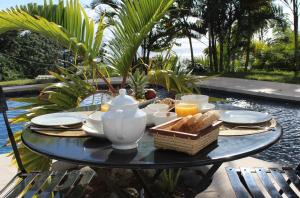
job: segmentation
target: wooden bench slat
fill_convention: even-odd
[[[245,182],[248,187],[248,189],[251,193],[254,198],[263,198],[266,196],[264,196],[259,188],[256,183],[254,178],[253,177],[253,176],[250,169],[248,168],[244,168],[242,166],[240,170]]]
[[[296,194],[287,183],[285,179],[280,172],[280,170],[276,168],[271,168],[270,170],[272,175],[275,179],[277,183],[280,187],[283,192],[289,197],[299,197]]]
[[[40,198],[48,198],[53,191],[56,187],[62,180],[65,177],[66,173],[67,172],[60,171],[58,172],[53,172],[51,176],[54,178],[51,178],[51,182],[46,188],[46,189],[42,190],[44,191],[37,196]]]
[[[260,179],[260,180],[269,194],[272,198],[279,198],[283,197],[281,195],[275,187],[272,182],[267,173],[267,170],[263,168],[255,168],[257,174]]]
[[[37,175],[37,173],[30,173],[32,174],[28,174],[26,178],[25,178],[19,183],[9,192],[3,197],[11,198],[14,198],[18,196],[26,187],[31,184]]]
[[[285,173],[290,181],[296,186],[299,191],[300,189],[300,181],[296,173],[296,170],[295,170],[291,168],[284,168],[282,169],[286,172]]]
[[[28,190],[24,196],[24,198],[29,198],[33,197],[33,195],[37,193],[45,183],[47,180],[47,179],[51,174],[51,172],[49,171],[41,173],[36,177],[37,182],[36,180],[32,187]]]
[[[243,198],[250,197],[248,192],[245,188],[243,184],[241,182],[236,169],[231,167],[227,167],[226,170],[228,176],[233,188],[237,198]]]

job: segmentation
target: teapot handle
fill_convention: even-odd
[[[116,134],[118,139],[124,139],[124,136],[122,128],[123,128],[123,115],[124,117],[123,112],[123,110],[119,109],[115,110],[116,114],[115,114],[117,119],[121,120],[120,121],[117,125],[116,123],[117,127],[116,125],[117,130],[117,134]]]

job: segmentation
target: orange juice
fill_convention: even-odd
[[[185,116],[197,114],[199,112],[197,104],[181,103],[175,105],[175,111],[178,117],[185,117]]]
[[[109,105],[107,104],[101,104],[101,108],[100,111],[105,112],[107,112],[109,109]]]

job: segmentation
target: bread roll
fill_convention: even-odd
[[[185,124],[186,126],[187,122],[192,116],[188,116],[183,118],[171,127],[171,130],[175,131],[179,131],[184,132],[184,131],[186,127]]]
[[[208,111],[201,116],[196,119],[190,127],[189,125],[189,132],[192,133],[196,133],[212,125],[212,123],[220,118],[218,111]]]
[[[198,113],[194,115],[188,120],[187,125],[189,127],[193,126],[198,119],[202,116],[202,113]]]

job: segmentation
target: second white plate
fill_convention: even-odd
[[[220,120],[221,120],[228,123],[235,124],[257,124],[261,123],[266,122],[272,119],[272,116],[267,113],[258,112],[254,111],[238,110],[229,110],[220,113]]]
[[[58,112],[60,113],[55,113],[47,114],[39,116],[36,117],[31,120],[32,123],[37,125],[44,126],[59,126],[64,125],[64,126],[77,124],[81,123],[87,117],[79,112]]]

